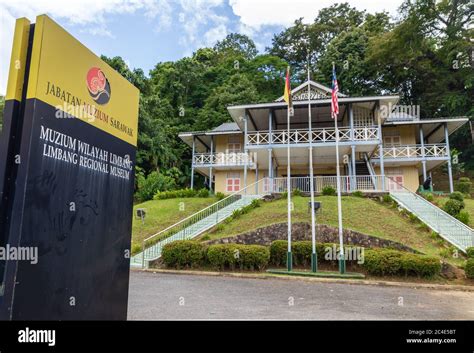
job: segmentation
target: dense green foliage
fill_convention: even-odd
[[[456,185],[456,187],[457,191],[468,195],[471,193],[472,183],[469,178],[465,177],[461,177]]]
[[[464,267],[465,273],[467,278],[472,279],[474,279],[474,258],[469,258],[466,262],[465,269]]]
[[[154,195],[153,199],[158,200],[177,198],[201,197],[203,198],[211,196],[208,189],[198,189],[200,190],[194,189],[186,188],[184,189],[173,190],[167,191],[159,191]]]
[[[425,277],[430,277],[439,274],[441,270],[441,264],[439,259],[433,256],[422,255],[388,249],[376,248],[378,249],[365,249],[363,257],[360,262],[356,259],[347,262],[352,266],[359,266],[370,274],[375,275],[401,275]],[[295,266],[306,266],[310,264],[312,248],[311,241],[297,241],[292,243],[292,249],[293,261]],[[273,241],[270,247],[270,261],[273,265],[282,266],[286,264],[287,250],[287,241],[281,240]],[[328,263],[326,256],[327,250],[333,248],[334,244],[317,243],[316,247],[318,262],[323,262]],[[329,260],[333,265],[337,264],[337,260]],[[346,246],[344,251],[349,251],[352,247]]]
[[[207,252],[207,259],[210,266],[220,270],[229,269],[233,270],[239,268],[242,270],[262,270],[268,266],[270,255],[269,249],[267,247],[259,245],[224,244],[210,245]]]
[[[194,267],[198,267],[206,263],[206,248],[204,244],[196,241],[188,240],[179,240],[165,245],[162,250],[162,260],[165,265],[169,267],[179,268]]]
[[[308,53],[313,79],[323,84],[330,85],[332,61],[336,63],[340,91],[352,95],[401,94],[401,104],[420,104],[422,118],[474,115],[474,73],[470,61],[472,46],[469,39],[473,37],[473,28],[469,29],[473,8],[470,0],[424,0],[406,1],[401,6],[397,21],[391,20],[387,13],[369,14],[352,7],[346,3],[333,5],[320,11],[311,24],[304,24],[300,18],[291,26],[274,36],[271,46],[263,53],[258,53],[253,41],[245,35],[232,33],[212,48],[199,48],[193,55],[173,62],[158,62],[147,78],[141,69],[130,70],[120,57],[104,59],[141,90],[137,164],[145,176],[152,172],[164,172],[175,167],[179,172],[175,187],[180,188],[189,185],[190,163],[190,148],[177,138],[179,132],[194,130],[209,130],[231,119],[225,107],[232,104],[272,101],[282,94],[285,70],[288,63],[292,69],[293,87],[305,80]],[[474,146],[471,142],[469,126],[465,124],[451,139],[463,168],[474,171]],[[203,179],[196,177],[197,187],[203,186]]]
[[[200,242],[188,240],[174,242],[167,244],[163,247],[162,258],[163,262],[167,267],[180,268],[209,266],[215,269],[222,270],[228,269],[255,270],[264,270],[268,265],[270,257],[270,253],[268,247],[257,245],[225,244],[218,244],[208,246]]]
[[[330,186],[324,186],[322,190],[322,194],[326,196],[335,196],[336,194],[336,189],[334,187]]]
[[[468,247],[466,250],[466,254],[468,258],[474,258],[474,247]]]

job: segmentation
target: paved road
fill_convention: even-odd
[[[257,279],[150,273],[131,271],[128,318],[132,320],[160,320],[223,319],[237,320],[241,319],[316,320],[356,320],[375,319],[380,320],[415,319],[419,320],[474,319],[474,292],[468,292],[361,285],[327,283],[298,280]]]

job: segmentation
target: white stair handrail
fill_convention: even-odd
[[[432,207],[436,207],[436,211],[448,217],[450,221],[452,221],[455,225],[463,227],[467,230],[473,232],[474,232],[474,229],[471,228],[465,224],[455,218],[440,208],[428,201],[426,199],[419,195],[411,191],[405,187],[394,180],[388,177],[385,178],[389,178],[392,183],[395,183],[399,186],[403,188],[402,192],[406,192],[411,194],[415,196],[418,199]],[[395,193],[397,192],[396,190]]]

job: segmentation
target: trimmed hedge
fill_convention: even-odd
[[[421,277],[431,277],[440,273],[441,269],[441,263],[438,258],[431,256],[408,253],[395,250],[383,249],[369,249],[365,251],[364,263],[361,265],[369,274],[378,275],[415,275]]]
[[[469,258],[466,263],[464,270],[465,270],[466,277],[470,279],[474,279],[474,258]]]
[[[199,267],[206,263],[206,249],[205,245],[197,241],[189,240],[179,240],[170,243],[163,246],[162,253],[162,259],[164,264],[168,267],[180,268],[187,267]]]
[[[369,274],[376,275],[413,275],[421,277],[430,277],[440,273],[441,269],[441,264],[438,258],[431,256],[414,254],[396,250],[386,249],[365,249],[363,263],[359,265],[356,259],[349,262],[366,270]],[[305,266],[310,264],[312,250],[311,241],[297,241],[292,243],[293,264],[297,266]],[[276,266],[282,266],[286,264],[287,250],[287,241],[281,240],[272,241],[270,248],[270,262]],[[326,249],[329,247],[333,248],[335,244],[327,243],[317,243],[316,249],[319,262],[329,262],[325,259]],[[351,249],[351,246],[345,246],[345,249]],[[336,261],[331,262],[336,263]]]
[[[174,190],[164,191],[158,191],[153,197],[154,200],[159,200],[177,198],[182,198],[199,197],[206,198],[210,196],[209,191],[209,190],[204,188],[199,190],[187,188],[185,189]]]
[[[468,258],[474,258],[474,247],[470,247],[466,248],[466,254]]]
[[[214,268],[222,270],[225,269],[234,269],[237,267],[241,269],[256,270],[262,270],[268,266],[270,255],[269,249],[267,247],[259,245],[224,244],[210,245],[207,251],[207,258],[208,264]]]
[[[297,266],[305,266],[311,264],[312,245],[312,241],[294,241],[292,244],[292,248],[293,264]],[[277,266],[281,266],[286,265],[287,257],[287,248],[288,244],[286,240],[276,240],[271,243],[270,248],[270,264]],[[325,257],[327,248],[331,248],[332,251],[334,244],[338,248],[338,244],[328,243],[316,243],[316,249],[318,260],[319,262],[326,261]],[[353,246],[345,246],[345,249],[351,249]]]

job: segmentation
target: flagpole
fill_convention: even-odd
[[[287,204],[288,210],[288,242],[287,265],[288,272],[292,271],[292,264],[291,243],[291,235],[292,229],[291,231],[292,226],[291,221],[291,179],[290,175],[291,171],[290,162],[290,106],[288,103],[287,114],[287,200],[288,206]],[[291,96],[291,91],[290,94]]]
[[[291,96],[290,69],[288,65],[285,86],[285,95],[288,103],[287,108],[287,198],[288,228],[288,238],[287,261],[287,268],[288,272],[292,272],[292,259],[291,238],[292,234],[291,211],[291,178],[290,155],[290,130]]]
[[[315,214],[314,195],[314,182],[313,159],[312,134],[312,126],[311,103],[310,78],[310,69],[309,54],[307,58],[308,66],[307,70],[308,92],[308,122],[309,150],[309,158],[310,180],[311,214],[312,243],[312,251],[311,264],[312,272],[317,272],[317,264],[316,241]]]
[[[343,239],[342,216],[341,193],[340,171],[339,164],[339,134],[337,120],[337,116],[338,115],[334,114],[335,127],[336,145],[336,176],[337,194],[338,216],[338,231],[340,247],[339,256],[339,270],[341,274],[345,274],[345,262],[343,244]],[[335,64],[333,61],[333,74],[335,71]]]

